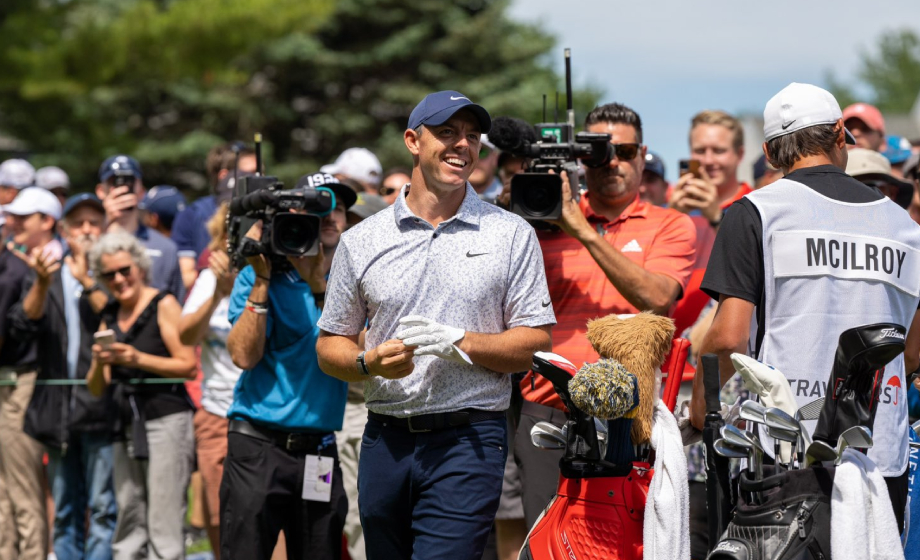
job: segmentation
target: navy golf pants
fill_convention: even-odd
[[[422,433],[411,433],[406,429],[369,419],[363,436],[359,466],[359,506],[368,560],[480,560],[498,507],[507,452],[505,418],[497,418],[454,428]]]

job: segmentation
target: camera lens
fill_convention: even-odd
[[[559,198],[558,187],[555,190],[552,186],[538,183],[523,191],[523,201],[527,209],[535,216],[544,216],[549,214],[555,207]]]
[[[318,238],[319,218],[311,215],[285,213],[274,216],[273,224],[272,243],[277,251],[285,255],[305,255],[313,246]]]

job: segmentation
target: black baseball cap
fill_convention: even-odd
[[[429,94],[414,108],[410,115],[407,129],[415,129],[422,125],[436,126],[444,124],[459,110],[466,108],[471,110],[479,122],[481,134],[487,134],[491,128],[491,118],[488,112],[481,106],[472,102],[469,98],[456,91],[447,90]]]
[[[328,173],[321,173],[309,173],[301,177],[298,181],[295,188],[312,187],[324,187],[329,189],[335,194],[336,204],[343,206],[346,211],[354,205],[358,197],[356,192],[350,187],[341,183],[335,177]]]
[[[99,176],[100,182],[104,182],[111,177],[115,175],[124,176],[134,176],[138,178],[142,178],[142,173],[140,165],[135,158],[122,154],[108,157],[102,164],[99,170]]]
[[[645,165],[644,170],[654,173],[663,179],[665,178],[665,168],[663,160],[655,152],[648,151],[645,158]]]
[[[65,217],[79,206],[86,204],[94,207],[99,211],[104,213],[104,207],[102,202],[95,194],[89,193],[79,193],[66,199],[63,208],[62,216]]]

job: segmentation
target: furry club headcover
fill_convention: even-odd
[[[656,385],[656,369],[659,369],[671,347],[671,342],[675,328],[673,320],[647,312],[643,312],[623,320],[614,314],[587,322],[587,338],[597,353],[603,358],[611,358],[621,363],[628,371],[637,377],[639,388],[639,403],[632,429],[632,441],[636,444],[648,443],[651,437]]]

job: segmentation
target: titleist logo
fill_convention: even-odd
[[[905,340],[905,335],[901,333],[897,330],[893,328],[886,328],[888,329],[883,329],[881,333],[883,337],[897,338],[897,339]]]

